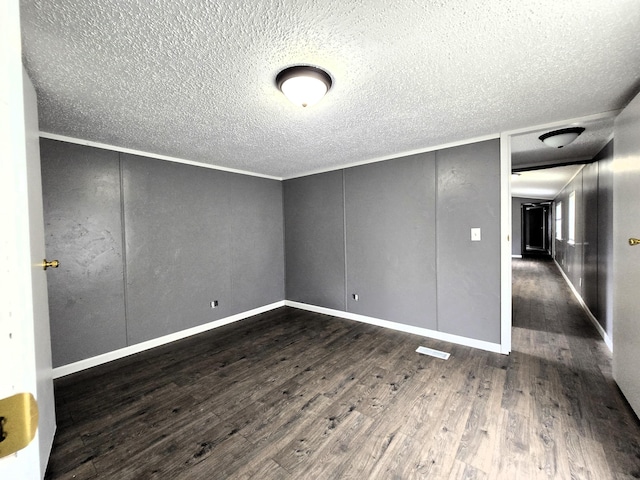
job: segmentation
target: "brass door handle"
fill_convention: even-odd
[[[629,238],[628,242],[630,246],[640,245],[640,239],[636,238]]]
[[[60,263],[59,262],[58,260],[47,261],[45,258],[42,263],[43,269],[46,270],[48,269],[46,268],[58,268]]]

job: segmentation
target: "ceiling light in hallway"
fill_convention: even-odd
[[[546,133],[540,136],[539,139],[548,146],[555,148],[561,148],[573,142],[585,129],[581,127],[572,127],[553,131]]]

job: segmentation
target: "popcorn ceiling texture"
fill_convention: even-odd
[[[640,7],[637,0],[523,0],[515,1],[426,0],[397,2],[353,0],[334,2],[320,0],[209,1],[205,0],[22,0],[23,60],[38,92],[41,131],[279,177],[287,177],[508,130],[622,108],[640,87]],[[306,110],[292,105],[275,87],[274,78],[281,69],[299,63],[319,65],[333,75],[333,88],[321,102]]]
[[[574,141],[560,150],[548,147],[539,140],[539,136],[550,131],[556,130],[565,127],[550,128],[529,132],[525,134],[513,135],[511,139],[512,167],[514,169],[553,164],[561,157],[562,161],[566,162],[590,160],[594,157],[606,146],[612,135],[614,126],[614,116],[594,121],[582,122],[578,125],[585,128],[584,132]],[[579,126],[572,124],[566,126]]]

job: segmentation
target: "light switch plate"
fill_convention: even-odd
[[[471,241],[481,241],[481,228],[471,228]]]

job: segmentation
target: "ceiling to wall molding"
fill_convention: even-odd
[[[550,200],[554,199],[576,174],[582,169],[583,165],[568,165],[535,170],[525,171],[512,175],[511,180],[511,191],[512,197],[533,198],[537,199]]]
[[[41,131],[207,164],[279,177],[287,177],[420,150],[482,136],[623,108],[640,88],[640,11],[637,0],[584,1],[526,0],[507,2],[466,0],[386,2],[299,0],[266,0],[254,2],[189,0],[118,0],[58,1],[22,0],[23,60],[38,93]],[[300,63],[320,66],[332,74],[333,86],[322,102],[305,109],[291,104],[275,87],[275,77],[282,68]]]

